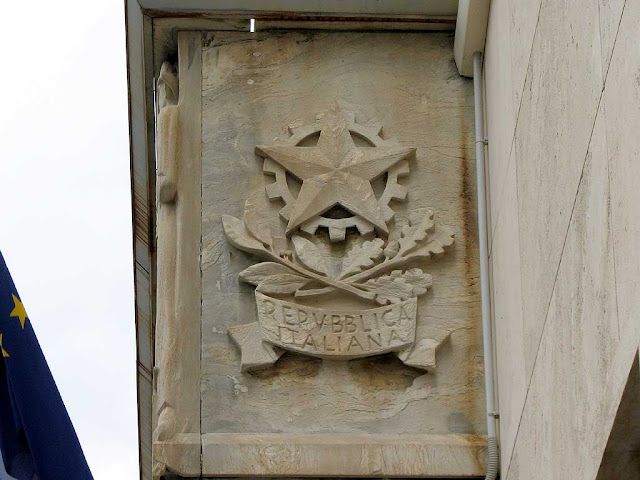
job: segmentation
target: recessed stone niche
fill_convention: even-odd
[[[452,37],[446,34],[323,32],[291,31],[254,33],[186,32],[179,35],[179,63],[163,66],[160,85],[158,192],[158,292],[154,456],[156,474],[171,472],[187,476],[288,476],[431,477],[483,475],[485,431],[473,146],[473,95],[471,82],[458,76],[452,57]]]

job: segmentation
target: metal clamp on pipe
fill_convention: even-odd
[[[495,480],[499,469],[499,448],[497,438],[496,418],[500,415],[496,412],[494,390],[493,347],[489,281],[487,220],[484,149],[488,141],[484,134],[484,121],[482,71],[482,56],[481,52],[474,52],[473,60],[475,131],[478,219],[479,235],[482,318],[484,367],[487,420],[488,452],[486,480]]]

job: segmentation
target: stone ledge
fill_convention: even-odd
[[[167,441],[155,441],[153,447],[153,477],[158,478],[167,474],[174,474],[183,477],[201,477],[201,449],[200,436],[197,432],[189,434],[179,434]]]
[[[433,435],[313,434],[222,434],[203,434],[203,476],[264,476],[299,477],[303,476],[328,477],[420,477],[424,478],[461,477],[484,476],[487,440],[485,436],[453,434]]]

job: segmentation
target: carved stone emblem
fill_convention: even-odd
[[[435,351],[443,339],[416,338],[417,299],[432,286],[432,276],[412,264],[441,254],[454,242],[454,236],[447,227],[436,225],[433,212],[428,209],[415,209],[401,221],[396,219],[390,201],[406,201],[407,191],[397,179],[410,173],[410,162],[415,156],[415,149],[396,145],[381,139],[381,126],[366,126],[356,123],[355,117],[334,104],[311,125],[300,128],[290,128],[291,138],[256,147],[255,152],[264,159],[264,173],[275,177],[275,181],[252,192],[246,202],[243,219],[222,215],[223,228],[230,243],[237,248],[267,260],[241,271],[239,279],[256,286],[258,322],[229,328],[230,334],[240,348],[243,371],[271,366],[286,350],[326,359],[345,360],[392,352],[407,365],[424,369],[435,368]],[[270,202],[281,202],[280,219],[268,219],[264,205]],[[384,181],[376,196],[372,182],[381,177]],[[296,195],[291,176],[302,182]]]

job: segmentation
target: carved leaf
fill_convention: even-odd
[[[292,238],[297,256],[300,262],[313,271],[324,274],[328,274],[328,270],[324,262],[324,258],[314,243],[305,238],[295,235]]]
[[[235,247],[241,250],[258,255],[262,255],[266,253],[264,246],[260,241],[251,236],[245,226],[244,222],[230,215],[222,215],[222,222],[224,231],[230,243]]]
[[[266,245],[272,245],[272,222],[269,214],[269,210],[265,207],[265,202],[269,202],[264,187],[252,192],[245,202],[244,213],[244,222],[247,229],[252,235]],[[280,221],[276,216],[275,222]]]
[[[407,282],[404,278],[400,277],[395,278],[389,275],[374,279],[372,279],[366,282],[364,285],[368,290],[376,294],[376,302],[382,305],[393,303],[398,303],[413,296],[413,285]]]
[[[394,240],[390,242],[384,250],[384,255],[387,259],[391,259],[395,257],[398,253],[400,248],[400,246],[399,242]]]
[[[283,274],[295,274],[294,271],[284,265],[273,262],[263,262],[251,266],[239,273],[239,278],[245,282],[255,285],[259,284],[267,278],[271,276]]]
[[[426,239],[427,235],[433,231],[435,224],[432,211],[427,209],[421,217],[409,219],[409,223],[402,230],[401,237],[399,241],[400,246],[399,253],[401,256],[413,249],[420,243]]]
[[[269,294],[286,294],[293,293],[308,283],[310,279],[294,274],[276,274],[278,275],[273,275],[266,278],[259,283],[256,290],[262,293]]]
[[[425,273],[419,268],[414,268],[409,270],[408,270],[401,274],[402,278],[404,278],[407,283],[413,285],[413,292],[412,292],[414,296],[419,296],[426,293],[427,289],[432,286],[432,275]],[[391,275],[397,274],[398,270],[391,272]]]
[[[404,272],[400,270],[394,270],[388,275],[367,281],[363,286],[368,290],[376,294],[376,301],[380,304],[397,303],[404,300],[424,294],[432,284],[432,279],[431,275],[424,273],[418,267]]]
[[[347,254],[344,259],[342,271],[339,278],[344,278],[351,274],[358,273],[364,269],[372,266],[375,262],[381,258],[383,251],[384,240],[377,238],[370,241],[366,241],[359,245],[355,245]]]
[[[432,254],[437,255],[444,253],[444,248],[452,245],[455,239],[455,235],[448,226],[438,226],[434,231],[429,233],[428,241],[410,253],[410,255],[406,258],[429,258]]]

